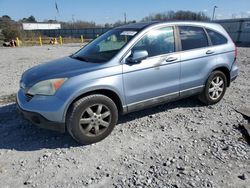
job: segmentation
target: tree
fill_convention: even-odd
[[[6,41],[9,41],[16,38],[17,37],[21,37],[21,28],[20,23],[16,22],[13,20],[12,20],[10,16],[6,15],[5,15],[1,17],[0,18],[0,29],[2,29],[2,33],[4,37],[5,42]]]
[[[106,28],[110,28],[111,26],[111,24],[107,23],[105,23],[104,26]]]
[[[0,28],[3,28],[12,23],[14,23],[14,22],[11,18],[11,17],[7,15],[2,15],[4,16],[0,17]]]
[[[1,18],[5,20],[11,20],[11,17],[7,15],[3,15]]]
[[[52,23],[57,23],[57,21],[52,19],[50,19],[45,22]]]
[[[34,16],[30,15],[32,16],[27,17],[29,18],[23,18],[21,21],[20,19],[21,22],[32,23],[36,23],[37,22]]]
[[[18,28],[11,26],[7,27],[6,26],[3,30],[2,28],[2,33],[4,37],[5,41],[9,41],[16,38],[16,37],[20,36],[20,30]]]
[[[211,19],[202,12],[198,12],[186,11],[176,11],[178,12],[171,11],[167,11],[169,12],[162,13],[152,14],[148,16],[143,18],[142,21],[160,21],[177,20],[190,20],[203,21],[207,21]]]

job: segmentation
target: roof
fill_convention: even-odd
[[[129,29],[142,30],[147,27],[154,25],[167,23],[178,24],[205,24],[207,25],[216,24],[215,22],[203,21],[198,21],[182,20],[172,20],[168,21],[158,21],[146,22],[142,22],[130,24],[124,25],[116,28],[121,29]]]

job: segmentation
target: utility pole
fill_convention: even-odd
[[[127,16],[125,11],[124,16],[124,22],[126,25],[127,21]]]
[[[75,29],[75,21],[74,16],[76,15],[72,14],[72,19],[73,29]]]
[[[216,8],[219,8],[216,6],[215,5],[213,9],[212,22],[215,18],[215,14]]]

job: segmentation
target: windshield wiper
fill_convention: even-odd
[[[88,62],[89,62],[86,58],[79,56],[70,56],[73,58],[81,61]]]

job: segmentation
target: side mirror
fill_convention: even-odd
[[[145,50],[137,50],[133,52],[132,53],[127,59],[128,62],[133,63],[138,63],[147,58],[148,56],[148,52]]]

